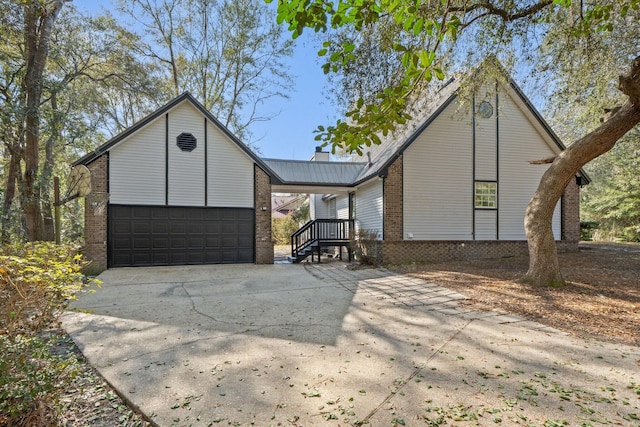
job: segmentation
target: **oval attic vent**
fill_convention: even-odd
[[[187,151],[189,152],[193,151],[196,147],[197,141],[195,137],[190,133],[182,133],[176,137],[176,143],[179,148],[183,151]]]

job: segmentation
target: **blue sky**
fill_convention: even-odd
[[[289,99],[271,99],[263,110],[264,114],[279,113],[276,117],[268,121],[254,123],[251,127],[251,132],[262,157],[287,159],[308,160],[313,154],[317,143],[314,139],[313,131],[317,126],[334,123],[338,116],[333,105],[323,95],[326,79],[317,61],[317,43],[313,39],[313,34],[305,34],[296,40],[294,54],[288,61],[289,71],[293,78],[294,83],[289,92]],[[74,5],[82,12],[98,13],[103,7],[116,14],[112,1],[74,0]]]
[[[295,53],[289,60],[291,73],[294,79],[295,84],[292,88],[289,100],[274,100],[268,107],[270,111],[276,112],[281,111],[278,116],[267,122],[257,122],[251,127],[255,138],[262,138],[257,143],[264,157],[307,160],[311,157],[318,142],[314,140],[313,130],[319,125],[325,125],[334,123],[338,117],[335,107],[331,105],[331,101],[325,98],[323,92],[327,79],[317,61],[317,48],[311,34],[304,33],[296,42]]]

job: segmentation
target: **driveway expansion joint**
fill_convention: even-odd
[[[425,362],[419,364],[410,375],[397,386],[362,420],[362,424],[367,424],[374,415],[387,403],[393,399],[408,383],[424,370],[435,357],[443,352],[445,348],[461,334],[475,319],[470,319],[461,327],[447,340],[435,350],[430,355]]]

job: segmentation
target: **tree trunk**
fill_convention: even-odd
[[[60,131],[62,124],[62,115],[58,108],[57,97],[57,91],[52,91],[50,100],[52,112],[52,118],[50,124],[50,134],[44,145],[45,149],[45,157],[39,182],[39,191],[41,198],[41,206],[43,218],[43,240],[48,241],[55,241],[55,231],[52,205],[51,198],[51,185],[55,163],[54,154],[54,144],[61,139]]]
[[[4,195],[1,225],[2,229],[0,239],[3,244],[10,243],[11,214],[11,210],[15,196],[16,184],[20,167],[20,155],[16,152],[9,150],[9,170],[7,175],[6,188]]]
[[[25,75],[22,87],[25,95],[25,146],[23,151],[25,164],[24,177],[24,189],[22,196],[23,208],[27,225],[27,236],[30,241],[42,240],[44,236],[43,231],[43,223],[38,178],[39,156],[40,118],[40,107],[43,84],[43,75],[47,59],[51,35],[55,21],[65,0],[56,0],[47,6],[43,6],[38,0],[30,0],[24,5],[25,17],[24,29],[25,39]]]
[[[528,242],[530,260],[529,269],[522,281],[541,286],[555,285],[564,283],[557,256],[557,250],[552,230],[552,220],[553,210],[568,184],[585,164],[610,150],[620,138],[640,122],[640,56],[634,60],[629,76],[620,76],[620,89],[630,98],[618,112],[592,132],[575,142],[558,155],[544,175],[526,210],[524,223]]]

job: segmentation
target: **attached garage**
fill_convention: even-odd
[[[217,208],[110,205],[109,210],[108,241],[109,267],[172,265],[235,263],[251,263],[254,259],[254,210],[245,208]]]
[[[85,256],[93,262],[95,272],[112,267],[233,263],[273,263],[270,201],[272,172],[266,164],[232,134],[189,94],[185,93],[74,163],[86,166],[91,172],[92,193],[85,198]]]

